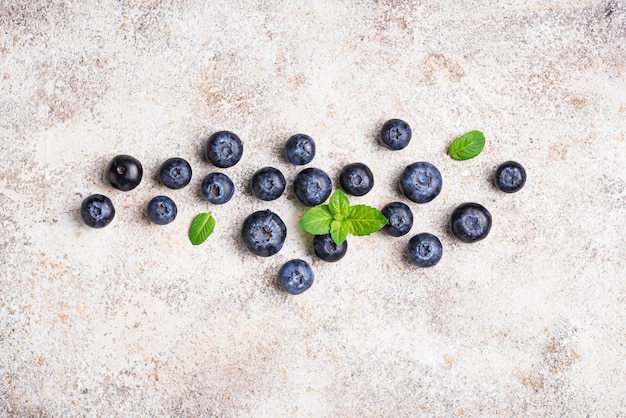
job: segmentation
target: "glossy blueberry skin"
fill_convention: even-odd
[[[310,265],[306,261],[299,259],[292,259],[284,264],[279,271],[278,276],[278,281],[282,289],[287,292],[294,295],[300,294],[309,289],[313,283],[314,279],[314,273]]]
[[[311,207],[321,204],[328,199],[332,191],[332,183],[328,175],[322,170],[315,168],[306,168],[297,174],[294,183],[294,193],[298,199],[303,205]]]
[[[122,191],[130,191],[139,185],[142,179],[143,171],[142,164],[134,157],[127,155],[118,155],[112,159],[107,168],[106,175],[109,182],[115,188]]]
[[[417,162],[407,166],[402,172],[399,184],[402,192],[409,200],[419,204],[428,203],[438,196],[442,188],[442,176],[438,169],[430,163],[426,162]]]
[[[295,165],[305,165],[311,162],[315,156],[316,148],[314,140],[309,136],[305,134],[295,134],[287,140],[284,150],[286,159],[291,163]]]
[[[374,186],[374,177],[372,171],[364,163],[354,163],[344,166],[342,169],[339,177],[341,188],[347,193],[354,196],[362,196],[368,193]]]
[[[492,218],[490,212],[480,204],[469,202],[457,206],[451,215],[450,220],[451,230],[454,236],[460,240],[467,243],[471,243],[479,241],[485,238],[488,234],[491,228],[492,222]]]
[[[192,177],[192,170],[190,164],[182,158],[175,157],[167,160],[161,165],[159,172],[159,177],[163,185],[171,189],[181,189],[188,185]]]
[[[239,162],[243,153],[243,145],[241,139],[235,134],[229,131],[220,131],[211,135],[206,142],[205,153],[207,160],[217,167],[222,168],[228,168],[233,166]]]
[[[380,142],[389,149],[395,151],[403,149],[409,144],[412,136],[412,131],[408,123],[398,119],[391,119],[384,124],[380,132]]]
[[[115,215],[115,210],[112,201],[106,196],[99,194],[93,194],[84,199],[81,205],[81,209],[80,214],[85,224],[90,227],[98,229],[107,226],[113,219]]]
[[[263,210],[252,213],[244,221],[241,232],[242,241],[246,249],[252,253],[259,256],[266,257],[272,256],[280,251],[285,241],[287,232],[285,224],[279,216],[273,212],[268,210]]]
[[[442,245],[439,239],[434,235],[427,233],[421,233],[414,236],[409,240],[408,247],[408,255],[410,260],[416,265],[420,267],[431,267],[437,264],[442,257],[443,251]]]
[[[313,246],[316,256],[322,260],[328,262],[336,262],[344,257],[348,248],[348,243],[346,239],[341,245],[337,246],[332,239],[330,234],[326,234],[322,235],[315,235],[313,241]]]
[[[500,190],[506,193],[513,193],[522,189],[526,181],[526,172],[522,165],[514,161],[507,161],[498,166],[495,173],[494,180],[495,186]]]
[[[286,184],[285,178],[281,171],[273,167],[264,167],[255,172],[250,182],[250,186],[255,196],[264,201],[271,201],[279,198],[285,190]]]
[[[217,172],[206,175],[202,182],[201,187],[202,194],[208,201],[214,204],[223,204],[229,201],[232,197],[234,193],[234,185],[230,177],[225,174]]]
[[[161,225],[165,225],[170,223],[177,217],[177,207],[174,201],[170,197],[159,195],[161,196],[156,196],[149,201],[147,208],[147,213],[149,218],[154,224]]]
[[[412,212],[408,206],[401,202],[392,202],[384,207],[381,212],[390,221],[381,229],[390,236],[399,237],[405,235],[409,232],[413,224],[413,216]]]

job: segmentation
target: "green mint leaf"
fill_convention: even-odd
[[[300,227],[305,231],[315,235],[329,234],[333,218],[328,205],[321,205],[309,209],[303,216],[300,222]]]
[[[369,235],[377,231],[387,224],[388,220],[381,212],[374,208],[366,205],[355,205],[350,208],[350,213],[346,221],[347,223],[347,229],[350,234],[357,236]]]
[[[340,190],[338,189],[331,195],[328,206],[330,212],[334,217],[334,219],[341,220],[349,216],[350,210],[350,206],[347,196]]]
[[[348,232],[348,226],[349,222],[343,222],[339,220],[333,220],[330,225],[330,234],[333,241],[337,245],[341,245],[346,239]]]
[[[211,213],[200,213],[193,220],[189,229],[189,239],[193,245],[199,245],[203,243],[210,235],[213,231],[216,223]]]
[[[448,153],[454,160],[465,160],[473,158],[480,154],[485,145],[485,138],[482,132],[475,130],[467,133],[459,137],[453,141],[449,148]]]

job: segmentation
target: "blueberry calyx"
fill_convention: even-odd
[[[235,134],[229,131],[220,131],[211,135],[206,142],[205,153],[207,160],[217,167],[222,168],[228,168],[233,166],[239,162],[243,153],[243,144],[240,138]]]
[[[148,216],[153,223],[159,225],[165,225],[170,223],[177,217],[177,207],[174,201],[170,197],[159,195],[161,196],[156,196],[150,200],[147,209]]]
[[[316,152],[316,148],[314,140],[309,136],[305,134],[295,134],[287,140],[284,150],[286,159],[291,163],[295,165],[306,165],[312,161]]]
[[[489,234],[492,223],[492,218],[490,212],[484,207],[478,203],[468,202],[460,205],[455,208],[451,215],[450,220],[451,231],[455,237],[463,242],[470,243],[476,242],[482,240]]]
[[[440,172],[433,164],[426,162],[417,162],[407,166],[402,172],[399,184],[402,192],[408,199],[416,203],[421,204],[430,202],[440,194],[442,187],[442,177]]]
[[[234,193],[234,184],[230,178],[230,177],[223,173],[216,172],[210,173],[203,179],[201,186],[201,191],[204,197],[210,202],[214,204],[223,204],[229,201],[232,197]]]
[[[287,232],[285,224],[279,216],[270,210],[263,210],[252,213],[244,221],[241,232],[242,242],[247,250],[256,255],[264,257],[268,257],[273,255],[280,251],[285,241]]]
[[[269,201],[277,199],[281,196],[285,189],[286,185],[286,181],[284,176],[280,170],[272,167],[264,167],[255,172],[250,182],[250,186],[255,196],[260,199],[265,201]]]
[[[494,185],[500,190],[506,193],[514,193],[522,189],[526,181],[526,172],[523,166],[517,162],[513,161],[506,161],[497,167],[494,178]]]
[[[380,132],[380,142],[389,149],[395,151],[403,149],[408,146],[412,136],[412,132],[409,124],[402,120],[398,119],[391,119],[384,124]]]
[[[309,289],[313,283],[314,279],[314,274],[312,268],[306,261],[299,259],[293,259],[284,264],[279,271],[278,276],[279,285],[287,292],[294,295],[300,294]]]
[[[115,215],[115,210],[112,201],[106,196],[99,194],[93,194],[84,199],[81,205],[81,209],[80,211],[81,217],[87,226],[98,229],[107,226],[113,219]]]
[[[437,264],[442,257],[443,249],[440,240],[434,235],[427,233],[421,233],[414,236],[409,240],[408,247],[408,255],[410,260],[416,265],[420,267],[431,267]]]
[[[389,221],[382,229],[386,233],[391,236],[398,237],[405,235],[409,232],[413,224],[413,215],[411,209],[405,204],[401,202],[392,202],[384,207],[381,212]]]
[[[183,158],[176,157],[166,160],[161,166],[159,172],[159,177],[163,185],[171,189],[181,189],[188,185],[192,177],[192,170],[190,164]]]
[[[112,159],[107,168],[106,174],[109,182],[113,187],[121,191],[129,191],[137,187],[142,180],[143,170],[141,163],[134,157],[127,155],[118,155]]]
[[[360,163],[353,163],[344,166],[340,173],[339,179],[342,189],[347,193],[354,196],[362,196],[371,191],[374,186],[374,177],[372,172],[367,165]]]

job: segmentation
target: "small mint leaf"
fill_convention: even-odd
[[[467,133],[459,137],[453,141],[449,148],[448,153],[454,160],[467,160],[475,157],[481,153],[485,145],[485,138],[482,132],[475,130]]]
[[[331,224],[333,220],[333,216],[329,210],[329,205],[321,205],[309,209],[303,216],[300,222],[300,227],[305,231],[315,235],[329,234],[330,230]]]
[[[210,236],[213,231],[215,227],[216,222],[211,213],[200,213],[193,220],[189,229],[189,239],[193,245],[200,245]]]
[[[347,222],[342,222],[337,220],[333,220],[330,225],[330,234],[333,241],[336,245],[341,245],[346,239],[348,232]]]
[[[388,220],[381,212],[374,208],[366,205],[356,205],[351,207],[350,213],[346,220],[347,224],[347,229],[350,234],[357,236],[369,235],[377,231],[387,224]]]
[[[345,194],[340,190],[338,189],[331,195],[328,206],[330,211],[334,216],[334,218],[340,220],[347,217],[350,212],[350,206],[349,201]]]

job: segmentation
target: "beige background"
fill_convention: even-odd
[[[114,1],[8,0],[0,3],[0,409],[0,416],[352,417],[475,416],[626,416],[626,220],[626,4],[622,1],[372,1]],[[427,205],[410,204],[417,220],[410,234],[397,240],[380,234],[350,239],[347,257],[335,264],[323,263],[312,254],[311,237],[297,228],[304,210],[289,190],[277,201],[264,203],[253,198],[246,186],[254,170],[270,164],[282,170],[290,184],[298,170],[281,156],[286,137],[298,131],[315,138],[319,153],[311,165],[326,170],[335,182],[342,165],[358,161],[368,164],[377,178],[373,192],[350,201],[379,207],[402,198],[395,185],[403,166],[422,159],[436,164],[445,178],[442,195]],[[242,162],[226,171],[238,188],[228,205],[211,207],[198,193],[202,177],[216,169],[203,159],[203,144],[208,135],[223,128],[235,131],[246,143]],[[278,213],[289,227],[283,251],[267,259],[249,255],[238,241],[239,229],[246,214],[266,207]],[[455,241],[446,230],[448,213],[463,201],[479,201],[491,211],[495,222],[489,238],[472,246]],[[102,180],[107,161],[123,152],[143,162],[145,179],[132,193],[116,192]],[[403,255],[410,235],[431,232],[442,238],[445,256],[435,268],[422,270],[409,265]],[[298,297],[288,296],[276,286],[276,272],[291,257],[308,260],[317,274],[313,288]],[[84,227],[77,212],[83,198],[94,192],[109,195],[118,209],[114,222],[102,231]],[[495,167],[509,158],[521,162],[529,172],[527,186],[517,194],[501,194],[488,181]],[[173,155],[188,158],[195,171],[190,187],[169,191],[155,180],[160,163]],[[375,135],[384,121],[393,117],[406,119],[415,133],[408,149],[394,153],[379,146]],[[453,138],[475,128],[484,132],[488,142],[481,156],[459,163],[445,154]],[[167,227],[151,226],[144,213],[148,200],[165,193],[178,203],[179,217]],[[186,232],[194,215],[211,210],[217,220],[216,231],[203,246],[191,247]]]

